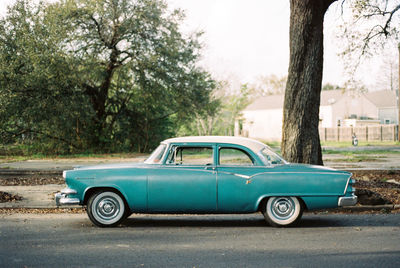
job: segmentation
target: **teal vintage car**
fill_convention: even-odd
[[[304,210],[331,208],[356,204],[358,198],[354,194],[354,179],[351,179],[351,173],[321,166],[288,163],[264,144],[255,140],[241,137],[202,136],[174,138],[163,141],[144,163],[133,163],[80,167],[63,172],[67,187],[55,196],[57,206],[68,205],[86,205],[89,218],[96,225],[102,227],[116,226],[133,213],[252,213],[261,211],[269,224],[273,226],[287,226],[296,224],[300,219]]]

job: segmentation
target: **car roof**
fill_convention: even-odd
[[[263,148],[268,146],[256,140],[242,137],[226,136],[188,136],[186,137],[179,137],[167,139],[162,142],[167,144],[172,143],[207,143],[230,144],[235,144],[240,145],[246,147],[250,149],[254,152],[257,152]]]

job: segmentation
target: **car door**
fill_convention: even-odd
[[[217,196],[216,191],[216,176],[214,154],[214,145],[191,146],[183,145],[171,145],[165,163],[154,170],[150,171],[148,179],[148,212],[215,212],[217,204],[216,200]]]
[[[247,148],[223,145],[218,147],[217,175],[218,193],[218,211],[226,213],[231,212],[253,212],[258,195],[257,185],[254,184],[250,177],[260,172],[263,167],[258,166],[253,155],[245,149]]]

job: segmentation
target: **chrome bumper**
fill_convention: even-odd
[[[357,203],[357,199],[358,199],[356,195],[353,194],[353,195],[349,197],[347,196],[343,197],[339,197],[338,201],[338,205],[339,207],[346,206],[353,206]]]
[[[61,192],[55,194],[55,198],[56,206],[78,205],[80,204],[80,200],[77,198],[69,198],[68,195],[78,193],[74,190],[69,188],[64,188],[66,189],[61,190]]]

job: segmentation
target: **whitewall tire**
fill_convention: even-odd
[[[125,203],[123,199],[120,195],[115,192],[109,191],[99,191],[94,194],[89,198],[87,206],[87,213],[91,221],[96,225],[100,227],[112,227],[117,225],[123,221],[126,218],[127,214]]]
[[[294,225],[299,221],[302,215],[303,211],[303,207],[301,202],[298,198],[294,197],[284,197],[270,197],[265,204],[262,211],[266,221],[272,226],[279,227],[289,226]]]

